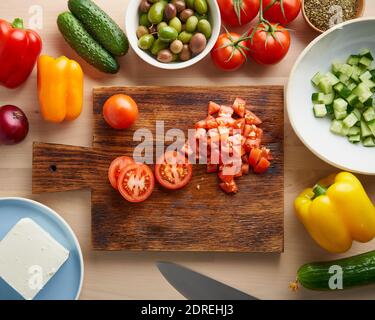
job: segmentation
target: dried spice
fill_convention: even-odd
[[[357,16],[359,5],[359,0],[304,0],[304,8],[306,15],[311,23],[320,30],[325,31],[334,25],[338,24],[338,23],[353,19]]]

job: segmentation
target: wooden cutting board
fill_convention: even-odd
[[[258,86],[256,87],[115,87],[94,89],[94,131],[92,148],[40,143],[34,143],[33,154],[33,193],[56,192],[88,188],[92,190],[92,242],[94,250],[202,251],[247,252],[283,252],[283,191],[284,187],[283,168],[283,86]],[[195,165],[191,183],[182,190],[171,192],[157,186],[151,197],[143,203],[133,204],[126,202],[110,185],[107,178],[107,170],[112,160],[119,155],[132,155],[134,148],[140,142],[133,142],[134,131],[140,128],[148,128],[155,134],[155,120],[165,120],[165,131],[172,128],[178,128],[187,132],[187,128],[193,128],[195,122],[204,118],[207,113],[207,104],[210,99],[221,104],[230,105],[238,95],[254,106],[253,111],[263,119],[264,142],[272,151],[274,158],[271,169],[264,175],[251,174],[238,179],[239,193],[235,195],[224,194],[218,187],[218,179],[216,174],[206,174],[205,165]],[[140,118],[132,129],[122,131],[112,130],[104,121],[102,115],[102,107],[107,98],[116,93],[124,93],[133,97],[140,109]]]

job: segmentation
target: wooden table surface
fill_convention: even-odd
[[[82,247],[85,263],[85,276],[81,299],[180,299],[184,298],[168,284],[157,270],[155,262],[161,260],[173,261],[182,264],[262,299],[375,299],[374,286],[342,292],[316,293],[302,289],[297,292],[290,292],[288,285],[295,277],[296,271],[301,264],[316,260],[337,258],[338,256],[327,253],[315,245],[295,217],[292,204],[295,197],[304,187],[314,184],[317,179],[337,170],[316,157],[301,143],[292,130],[286,118],[285,123],[285,252],[281,254],[177,253],[163,253],[95,252],[90,249],[90,194],[88,190],[75,192],[35,195],[31,195],[32,142],[37,141],[85,146],[90,146],[92,141],[92,88],[97,86],[128,85],[241,85],[273,84],[286,85],[289,73],[298,55],[317,34],[310,30],[301,16],[289,26],[292,30],[292,45],[288,56],[277,66],[263,67],[250,63],[235,73],[225,73],[217,70],[208,57],[196,65],[186,70],[176,71],[163,71],[152,67],[141,61],[132,51],[121,60],[121,71],[116,75],[106,75],[95,71],[86,64],[82,63],[86,75],[84,109],[80,118],[74,122],[57,125],[47,123],[41,120],[37,99],[35,70],[25,85],[13,92],[0,86],[0,104],[15,104],[26,112],[30,122],[30,132],[26,140],[20,145],[0,148],[0,197],[17,196],[31,198],[46,204],[59,213],[71,226],[76,233]],[[13,0],[11,7],[8,2],[0,1],[0,18],[11,20],[15,17],[22,17],[28,22],[36,4],[43,10],[43,29],[39,31],[43,39],[43,53],[55,56],[65,55],[82,62],[65,43],[56,26],[56,18],[59,13],[67,9],[66,0]],[[122,27],[128,0],[96,0]],[[360,176],[371,196],[375,201],[375,177]],[[374,249],[374,241],[365,245],[355,244],[346,256]],[[375,16],[375,2],[368,0],[364,16]]]

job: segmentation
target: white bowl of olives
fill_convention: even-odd
[[[188,67],[203,59],[212,49],[219,35],[221,27],[221,20],[219,8],[216,0],[131,0],[127,10],[125,23],[127,34],[131,47],[142,60],[156,67],[164,69],[180,69]]]

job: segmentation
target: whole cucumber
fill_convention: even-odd
[[[69,45],[87,62],[96,68],[103,72],[110,73],[117,73],[119,69],[119,64],[113,56],[91,37],[91,36],[85,29],[81,23],[69,12],[64,12],[59,15],[57,21],[58,27],[64,38]]]
[[[128,40],[122,29],[99,7],[91,0],[68,0],[68,7],[73,14],[84,26],[88,33],[104,47],[109,52],[116,56],[122,56],[126,54],[129,48]]]
[[[337,273],[337,276],[342,277],[342,289],[348,289],[353,287],[371,284],[375,284],[375,250],[367,253],[342,259],[325,262],[318,262],[305,264],[298,270],[297,277],[297,282],[307,289],[316,290],[333,290],[330,286],[330,280],[339,269],[342,274]]]

